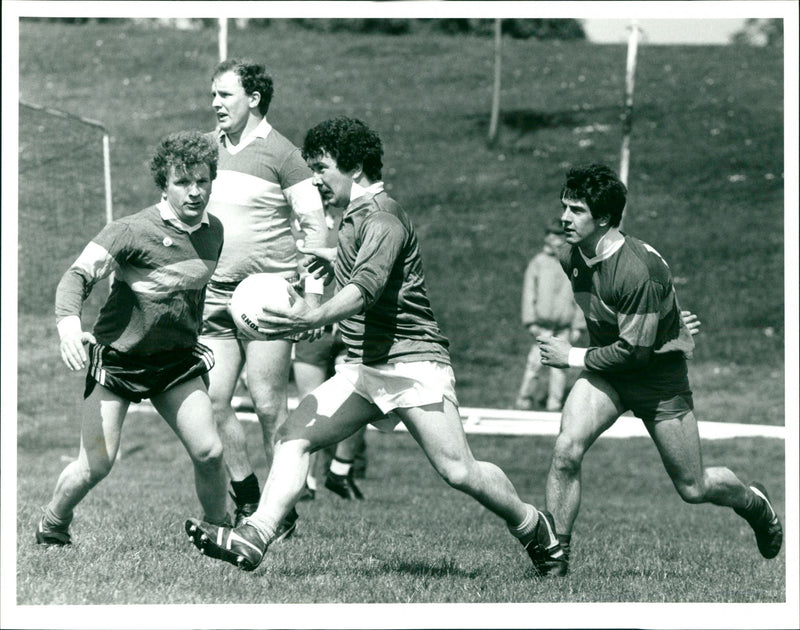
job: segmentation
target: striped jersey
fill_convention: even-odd
[[[440,331],[427,295],[418,240],[410,220],[401,207],[384,192],[380,182],[352,201],[344,213],[339,231],[339,241],[334,269],[337,290],[350,283],[360,290],[364,300],[364,311],[338,322],[347,351],[347,360],[366,364],[389,363],[426,360],[449,364],[448,340]]]
[[[588,370],[603,372],[628,372],[646,367],[660,356],[680,354],[684,358],[690,358],[694,345],[691,335],[682,321],[670,270],[667,264],[657,251],[646,243],[624,234],[615,228],[606,234],[598,245],[596,257],[588,260],[578,247],[564,246],[559,253],[561,264],[570,279],[576,300],[584,312],[591,345],[583,359]]]
[[[218,169],[207,210],[222,221],[225,231],[225,245],[213,278],[216,283],[237,283],[249,275],[262,272],[281,273],[287,277],[297,273],[297,253],[292,228],[293,212],[305,236],[306,244],[311,247],[323,246],[326,232],[321,199],[311,180],[312,174],[297,148],[263,119],[255,129],[237,145],[232,145],[223,131],[219,130],[208,134],[218,142],[219,152]]]
[[[167,218],[166,201],[129,216],[111,222],[87,245],[79,257],[63,276],[56,290],[55,310],[57,321],[71,315],[80,316],[83,303],[97,282],[114,272],[114,278],[110,294],[100,311],[93,330],[97,342],[121,352],[143,355],[169,350],[194,348],[201,327],[206,285],[216,266],[223,245],[223,227],[219,220],[208,213],[198,228],[188,232]]]

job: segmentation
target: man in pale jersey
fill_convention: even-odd
[[[248,456],[246,434],[230,404],[242,370],[246,366],[247,386],[261,427],[267,468],[272,464],[274,432],[287,415],[287,393],[292,341],[287,339],[251,340],[239,332],[227,308],[233,289],[247,276],[261,272],[279,273],[292,282],[297,281],[298,254],[291,228],[293,214],[304,234],[305,242],[312,247],[324,245],[325,225],[321,199],[311,181],[311,174],[297,147],[273,128],[266,118],[273,91],[273,82],[263,66],[248,60],[231,59],[220,63],[212,75],[212,106],[217,116],[218,128],[211,134],[219,145],[219,168],[208,210],[222,221],[225,231],[225,244],[216,270],[207,289],[202,341],[215,352],[216,363],[210,374],[209,391],[221,439],[236,506],[236,521],[254,511],[260,498],[259,483]],[[323,286],[320,281],[308,275],[305,279],[305,300],[318,305]],[[295,527],[296,513],[292,512],[283,528],[284,535],[290,535]]]

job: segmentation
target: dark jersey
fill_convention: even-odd
[[[585,366],[590,370],[600,372],[632,372],[667,360],[690,357],[694,347],[691,335],[682,321],[670,270],[667,264],[657,251],[648,244],[614,230],[605,236],[602,250],[594,259],[588,260],[577,247],[565,246],[560,252],[561,264],[570,279],[576,300],[584,312],[591,345],[584,358]]]
[[[180,229],[162,217],[158,206],[152,206],[137,213],[109,223],[88,245],[62,278],[56,291],[56,316],[58,320],[70,315],[80,315],[83,302],[88,296],[95,283],[113,272],[114,279],[110,294],[100,312],[93,331],[99,344],[113,347],[117,351],[134,354],[147,354],[177,349],[193,349],[201,326],[206,285],[216,266],[223,245],[223,228],[219,220],[211,214],[198,230],[190,233]]]
[[[363,311],[340,322],[339,326],[348,351],[348,359],[367,364],[430,360],[449,364],[448,341],[438,327],[426,291],[421,256],[416,234],[409,218],[400,206],[382,190],[374,194],[370,192],[351,202],[342,218],[335,270],[337,290],[350,283],[361,291],[365,305]]]

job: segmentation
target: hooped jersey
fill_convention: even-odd
[[[694,347],[691,335],[682,321],[670,270],[666,262],[656,250],[646,243],[615,230],[605,235],[602,250],[594,259],[587,259],[578,247],[564,246],[560,252],[560,261],[571,282],[576,300],[584,312],[591,345],[584,357],[585,366],[590,370],[601,372],[628,372],[646,367],[661,357],[675,356],[690,357]]]
[[[56,290],[55,310],[57,321],[72,315],[80,316],[83,303],[96,283],[114,272],[114,279],[110,294],[100,311],[93,330],[97,342],[122,352],[143,355],[178,349],[194,348],[201,327],[206,285],[216,266],[223,245],[223,227],[217,218],[207,214],[207,222],[190,233],[165,220],[158,206],[152,206],[139,212],[109,223],[85,248],[79,257],[63,276]]]
[[[216,131],[209,134],[219,145],[218,169],[207,210],[222,221],[225,231],[225,246],[213,278],[213,282],[234,284],[254,273],[281,273],[288,277],[297,272],[297,252],[292,227],[293,214],[304,234],[306,244],[310,247],[323,246],[326,232],[321,197],[311,181],[312,173],[302,158],[298,148],[263,120],[258,127],[237,145],[231,145],[223,132]]]

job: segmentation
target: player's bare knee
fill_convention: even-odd
[[[453,459],[448,459],[437,463],[436,467],[437,471],[447,484],[456,489],[463,490],[470,486],[472,479],[472,469],[467,463],[461,460]]]
[[[582,459],[584,454],[584,450],[580,443],[573,440],[568,436],[562,434],[557,438],[553,453],[553,466],[557,469],[565,472],[576,473],[580,470]]]
[[[706,502],[706,490],[703,484],[691,482],[679,482],[675,482],[675,487],[682,500],[690,504],[696,504]]]
[[[274,428],[278,421],[280,415],[280,411],[279,407],[268,405],[260,405],[254,402],[254,409],[257,417],[261,425],[270,428]]]
[[[208,442],[200,447],[192,450],[191,456],[195,464],[199,466],[211,468],[222,465],[223,459],[223,450],[222,443],[218,440],[214,440]]]
[[[238,422],[234,416],[230,413],[231,409],[230,402],[225,400],[216,399],[212,397],[211,400],[213,417],[217,426],[222,427],[232,419]]]

